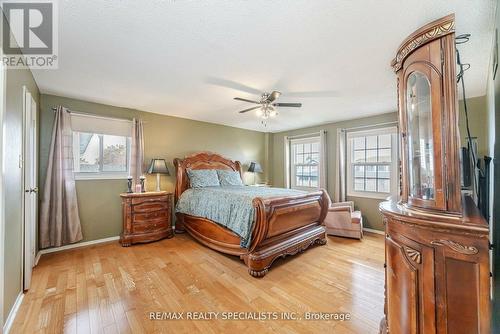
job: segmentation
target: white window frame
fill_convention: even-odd
[[[346,166],[347,196],[352,197],[358,197],[380,199],[385,199],[390,196],[396,195],[399,187],[398,172],[398,132],[397,127],[386,127],[382,128],[349,132],[347,133]],[[354,188],[354,184],[352,154],[353,149],[352,144],[354,138],[378,135],[388,134],[391,133],[391,163],[369,162],[363,163],[366,165],[389,165],[390,171],[390,192],[387,193],[383,192],[355,191]]]
[[[126,179],[130,173],[131,147],[131,137],[121,136],[126,138],[126,145],[127,159],[126,164],[127,166],[126,171],[120,172],[110,171],[88,172],[81,172],[77,171],[79,164],[79,145],[80,147],[79,138],[79,133],[90,133],[95,134],[99,136],[111,135],[112,134],[99,133],[80,131],[73,131],[73,156],[75,169],[74,174],[75,180],[101,180],[122,179]],[[103,151],[101,146],[100,151],[100,155],[102,155]],[[100,144],[102,147],[102,139],[100,139]],[[100,156],[101,162],[102,160],[102,156]]]
[[[290,139],[290,153],[289,166],[288,166],[290,173],[290,187],[293,189],[304,190],[309,191],[319,189],[321,184],[321,175],[320,170],[322,161],[321,150],[321,141],[320,136],[313,136],[309,137],[294,139]],[[296,186],[296,171],[294,162],[293,147],[294,144],[305,144],[308,143],[318,143],[319,148],[318,157],[318,162],[317,166],[318,170],[318,187],[314,187]]]

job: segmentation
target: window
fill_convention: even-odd
[[[374,130],[347,133],[347,195],[351,196],[381,198],[385,198],[397,192],[397,141],[396,128],[386,128]]]
[[[320,137],[313,137],[315,138],[292,139],[290,143],[291,157],[291,164],[290,168],[291,172],[291,184],[292,188],[318,188],[320,184],[320,175],[319,171],[320,161]]]
[[[82,115],[72,115],[73,141],[74,171],[76,179],[106,179],[125,178],[129,175],[131,131],[131,122],[124,120],[119,120]]]

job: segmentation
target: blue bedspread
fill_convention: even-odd
[[[205,218],[212,220],[229,229],[241,237],[241,247],[248,248],[251,242],[251,237],[254,221],[254,209],[252,205],[253,199],[257,197],[266,198],[306,194],[306,192],[292,189],[260,187],[246,186],[227,186],[223,187],[212,187],[189,189],[182,193],[176,205],[176,212],[182,213]]]

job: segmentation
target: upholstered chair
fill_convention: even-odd
[[[353,238],[362,239],[363,235],[363,228],[362,215],[360,211],[354,211],[354,203],[350,201],[343,202],[331,203],[325,221],[326,233],[330,235]]]

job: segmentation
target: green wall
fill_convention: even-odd
[[[132,119],[134,117],[145,120],[144,128],[145,156],[146,163],[153,157],[166,158],[172,176],[162,176],[162,190],[174,190],[175,172],[171,161],[177,157],[182,157],[200,151],[210,151],[219,153],[231,159],[242,161],[244,170],[251,161],[258,161],[266,165],[266,133],[245,130],[232,127],[174,117],[119,107],[112,106],[56,96],[42,94],[40,108],[40,160],[39,171],[42,189],[45,177],[54,116],[53,107],[61,105],[72,110],[104,116]],[[100,239],[119,235],[122,229],[122,222],[121,203],[119,194],[126,191],[126,180],[80,180],[76,182],[78,201],[84,241]],[[156,182],[155,176],[147,176],[147,185],[148,189],[154,189]],[[253,176],[245,173],[244,177],[246,182],[253,182]],[[268,177],[263,173],[262,179]]]
[[[22,170],[19,166],[19,160],[22,153],[23,131],[23,85],[29,90],[39,105],[39,90],[29,69],[11,69],[6,71],[6,105],[4,123],[4,167],[5,215],[5,255],[4,262],[4,320],[7,317],[18,295],[22,290],[22,284],[21,279],[23,262],[22,255],[22,242],[23,238],[22,231],[23,217],[22,200],[24,193],[22,187]]]
[[[272,157],[272,175],[273,185],[280,187],[284,186],[284,137],[305,134],[314,132],[318,132],[323,129],[327,131],[327,189],[332,199],[334,198],[336,165],[337,141],[337,129],[377,124],[397,121],[397,113],[394,112],[385,114],[335,123],[330,123],[318,126],[276,133],[273,134]],[[370,228],[383,230],[383,222],[378,210],[378,206],[381,201],[380,199],[353,197],[349,197],[348,200],[354,201],[356,208],[362,211],[364,226]]]
[[[477,137],[478,149],[478,158],[482,158],[484,155],[488,155],[489,150],[488,139],[488,134],[489,130],[487,125],[488,123],[488,115],[487,96],[480,96],[467,99],[467,106],[469,118],[469,126],[471,137]],[[461,146],[467,146],[467,136],[464,106],[463,101],[459,101],[459,126],[461,141]]]

